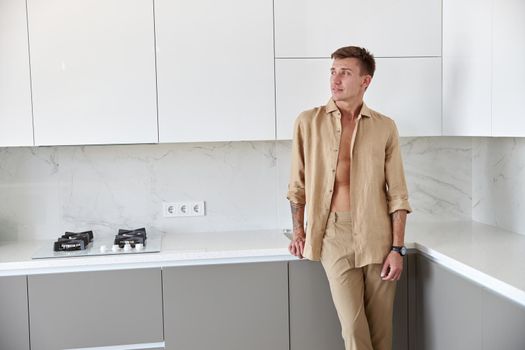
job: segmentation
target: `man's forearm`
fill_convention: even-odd
[[[293,230],[294,236],[299,235],[304,236],[304,211],[305,205],[303,204],[299,204],[291,202],[290,201],[291,210],[293,225]]]
[[[405,210],[398,210],[391,214],[393,234],[393,246],[400,246],[404,245],[405,225],[406,225],[407,211]]]

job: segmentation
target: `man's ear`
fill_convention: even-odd
[[[367,75],[364,75],[363,79],[363,83],[362,83],[365,88],[366,89],[367,89],[371,82],[372,78],[370,75],[366,74]]]

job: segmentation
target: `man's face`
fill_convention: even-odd
[[[332,65],[330,82],[333,101],[348,101],[357,98],[362,99],[362,97],[371,80],[371,76],[367,74],[361,74],[361,67],[358,59],[354,58],[345,58],[341,59],[334,59]]]

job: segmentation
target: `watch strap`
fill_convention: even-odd
[[[398,253],[402,256],[405,256],[407,252],[407,250],[405,246],[392,246],[390,250]]]

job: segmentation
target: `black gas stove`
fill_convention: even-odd
[[[160,234],[150,234],[148,238],[145,227],[136,229],[119,229],[115,236],[107,235],[94,235],[93,231],[73,232],[66,232],[55,241],[41,248],[33,255],[33,259],[61,257],[103,255],[129,254],[138,253],[145,253],[160,252],[161,238]]]

